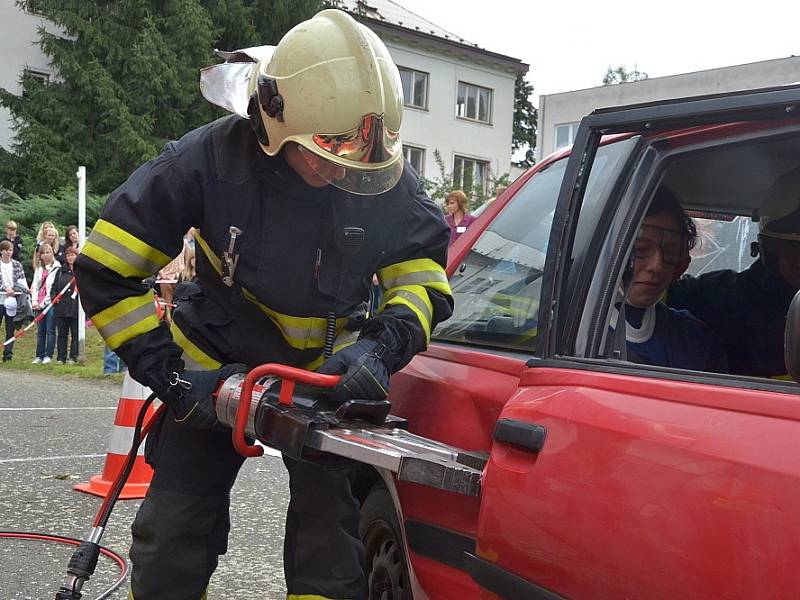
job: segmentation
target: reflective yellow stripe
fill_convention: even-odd
[[[111,269],[124,277],[144,278],[156,272],[171,260],[168,256],[115,225],[107,221],[99,219],[81,252],[101,264]]]
[[[128,297],[91,317],[92,322],[111,349],[116,349],[122,344],[139,335],[157,328],[159,324],[155,309],[153,293],[148,291],[144,295]]]
[[[326,326],[326,319],[322,317],[301,317],[288,315],[275,311],[262,303],[250,292],[242,286],[242,292],[245,298],[257,306],[277,327],[288,344],[294,348],[302,350],[313,348],[324,348],[324,342]],[[347,321],[346,317],[336,318],[336,329],[340,330]]]
[[[301,350],[312,348],[323,348],[326,328],[326,319],[322,317],[302,317],[289,315],[275,311],[258,300],[255,295],[244,287],[240,287],[243,295],[248,301],[256,305],[277,327],[286,341],[291,347]],[[212,251],[201,235],[195,234],[195,239],[217,273],[221,275],[221,261]],[[336,322],[337,331],[341,330],[348,318],[339,317]]]
[[[187,370],[214,370],[219,368],[223,365],[211,357],[203,351],[190,340],[185,335],[173,320],[170,326],[170,330],[175,342],[183,351],[182,358]]]
[[[426,290],[424,286],[405,286],[387,291],[381,310],[388,305],[404,305],[411,309],[416,315],[426,335],[426,341],[429,341],[432,321],[433,307]]]
[[[447,295],[452,295],[445,271],[438,263],[428,258],[422,258],[397,263],[378,271],[378,275],[384,289],[389,290],[398,287],[414,285],[422,285]]]
[[[216,272],[221,275],[222,271],[221,260],[211,250],[207,243],[201,235],[199,230],[195,230],[195,240],[198,244]]]
[[[334,343],[333,350],[334,354],[344,348],[351,345],[357,341],[359,333],[358,331],[352,332],[348,330],[343,330],[337,337]],[[312,371],[316,371],[323,363],[325,359],[324,355],[320,354],[316,359],[303,366],[304,369]]]
[[[331,597],[313,594],[287,594],[287,600],[338,600]],[[338,599],[341,600],[347,600],[345,599]]]

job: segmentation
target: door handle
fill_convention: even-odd
[[[496,425],[494,433],[494,440],[508,443],[533,453],[538,453],[543,447],[547,431],[545,427],[537,424],[511,419],[499,419]]]

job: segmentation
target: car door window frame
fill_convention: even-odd
[[[590,255],[584,265],[583,277],[578,276],[569,296],[563,322],[571,324],[566,330],[554,330],[561,350],[572,346],[573,356],[555,353],[546,356],[555,360],[529,361],[530,366],[560,365],[655,377],[773,391],[800,393],[796,383],[748,376],[695,372],[656,366],[614,361],[600,356],[610,311],[611,295],[618,283],[636,231],[652,196],[664,175],[667,165],[679,156],[698,149],[713,146],[713,141],[665,152],[656,139],[642,147],[637,158],[638,163],[628,182],[618,182],[625,190],[616,202],[611,201],[605,209],[615,214],[606,234],[602,235],[594,257]],[[630,124],[626,128],[640,127],[640,134],[649,130],[680,129],[693,125],[717,124],[723,121],[717,112],[727,107],[725,122],[769,120],[779,120],[800,105],[800,88],[794,87],[790,89],[761,90],[754,94],[728,94],[701,99],[695,107],[691,101],[669,106],[663,121],[655,122],[659,111],[655,110],[651,120],[643,119],[648,109],[634,108],[629,115],[622,114],[621,122]],[[582,137],[586,143],[596,143],[596,136],[592,132],[618,130],[621,125],[609,123],[610,112],[600,112],[600,118],[587,117],[581,125],[586,131]],[[720,144],[744,143],[760,136],[773,137],[780,134],[773,130],[716,141]],[[591,311],[590,330],[583,351],[576,342],[581,327],[585,328],[587,311]],[[567,197],[574,204],[579,190],[562,188],[559,201]],[[599,264],[608,264],[607,268],[591,277],[590,285],[586,285],[587,271]],[[566,294],[566,280],[554,283],[553,291]],[[576,163],[591,155],[591,149],[585,149],[581,154],[574,154]],[[575,174],[573,186],[585,180],[588,173]],[[563,258],[557,269],[564,272]],[[680,117],[680,108],[686,111],[685,117]],[[581,284],[585,292],[580,302]],[[569,186],[565,176],[564,187]]]

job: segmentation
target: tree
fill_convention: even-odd
[[[198,69],[218,61],[213,54],[214,47],[239,48],[276,41],[290,26],[312,15],[323,3],[309,0],[124,0],[16,0],[19,6],[32,8],[62,30],[63,36],[39,29],[40,47],[49,58],[56,74],[56,81],[46,82],[27,77],[22,80],[23,93],[20,97],[0,89],[0,104],[11,110],[14,133],[13,153],[0,150],[0,182],[21,194],[47,192],[65,185],[74,185],[74,170],[79,164],[86,165],[94,192],[109,192],[122,182],[138,165],[155,156],[166,142],[224,113],[203,100],[198,91]]]
[[[620,65],[613,69],[609,65],[607,72],[603,78],[602,83],[604,86],[627,82],[644,80],[648,79],[648,74],[644,72],[640,72],[634,66],[634,69],[629,71],[624,65]]]
[[[527,168],[535,164],[535,151],[537,136],[538,113],[531,100],[535,87],[525,79],[524,74],[518,74],[515,83],[513,127],[512,144],[512,154],[518,151],[525,150],[524,158],[513,163],[517,167]]]
[[[454,179],[460,179],[459,185],[469,198],[469,209],[473,210],[483,204],[486,200],[495,196],[498,187],[507,187],[510,183],[510,174],[506,173],[498,175],[487,169],[486,189],[476,187],[471,173],[464,173],[458,178],[454,175],[453,171],[448,171],[438,149],[434,149],[434,159],[439,171],[439,176],[432,179],[423,178],[423,183],[428,194],[432,200],[442,202],[448,193],[455,189]]]

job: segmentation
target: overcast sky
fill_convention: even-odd
[[[592,87],[600,84],[608,67],[623,64],[630,70],[635,67],[653,77],[670,75],[800,54],[800,2],[796,0],[752,0],[745,2],[706,0],[673,0],[658,2],[651,0],[579,0],[392,0],[449,31],[488,50],[515,57],[530,65],[529,80],[534,84],[537,106],[538,95]]]

